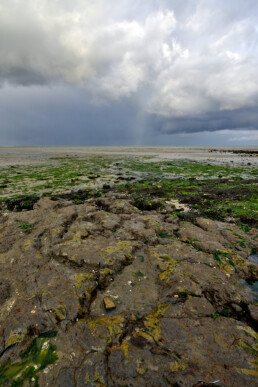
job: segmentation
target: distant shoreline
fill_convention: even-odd
[[[258,164],[258,147],[205,147],[193,147],[171,146],[162,147],[158,146],[145,147],[141,146],[88,146],[69,147],[55,146],[39,146],[29,147],[0,147],[0,166],[17,165],[33,165],[45,163],[56,157],[61,157],[65,158],[72,157],[87,157],[90,155],[117,156],[128,157],[151,157],[151,161],[169,160],[178,159],[200,160],[218,163],[229,162],[238,163],[240,162]]]

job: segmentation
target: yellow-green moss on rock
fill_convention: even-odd
[[[90,273],[81,273],[76,275],[76,281],[75,285],[77,289],[81,288],[82,283],[86,282],[87,280],[91,280],[95,278],[96,277],[92,274]]]
[[[27,332],[28,331],[26,331],[22,333],[18,333],[11,331],[9,336],[7,340],[6,341],[6,346],[8,347],[17,343],[23,342],[26,336]]]
[[[66,319],[66,309],[63,305],[59,305],[58,307],[54,309],[54,311],[56,315],[58,320],[61,321]]]
[[[109,333],[107,336],[107,341],[110,342],[112,338],[113,337],[118,338],[122,335],[123,331],[123,329],[124,317],[117,315],[118,316],[106,317],[98,317],[94,319],[88,320],[87,322],[90,329],[93,333],[96,333],[98,325],[103,326],[107,328]]]
[[[159,318],[163,316],[170,305],[168,304],[161,304],[156,307],[145,319],[144,324],[155,341],[160,341],[161,337],[162,339],[162,334],[161,329],[159,325]]]

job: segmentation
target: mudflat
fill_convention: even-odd
[[[258,267],[257,256],[258,240],[257,149],[171,148],[0,148],[0,350],[0,385],[7,386],[183,386],[236,386],[255,385],[257,374],[257,285]]]
[[[106,147],[99,146],[95,147],[91,146],[87,147],[60,147],[0,147],[0,165],[10,165],[15,164],[24,165],[41,163],[47,161],[53,157],[60,157],[85,156],[94,154],[105,155],[121,155],[134,156],[132,155],[144,156],[148,155],[155,156],[159,159],[165,158],[166,159],[181,159],[185,158],[206,160],[210,158],[215,159],[230,159],[237,162],[244,157],[256,157],[252,161],[257,163],[258,147],[248,148],[249,147],[244,148],[236,147],[232,148],[197,147],[146,147],[137,146],[133,147],[113,146]]]

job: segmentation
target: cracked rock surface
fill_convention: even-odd
[[[114,196],[88,200],[85,204],[75,205],[68,201],[43,198],[28,212],[0,214],[0,385],[7,386],[149,386],[211,386],[215,380],[217,386],[254,386],[257,378],[257,334],[255,330],[258,312],[254,297],[242,283],[257,281],[258,266],[247,259],[257,244],[255,229],[245,233],[233,223],[225,223],[199,217],[192,223],[170,217],[169,209],[152,211],[140,211],[128,201]]]

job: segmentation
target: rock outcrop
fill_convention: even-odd
[[[198,217],[194,224],[170,217],[169,208],[155,211],[141,211],[127,201],[112,196],[101,199],[90,199],[86,204],[76,205],[64,200],[54,201],[43,197],[31,211],[1,214],[0,220],[0,385],[70,386],[208,386],[217,381],[217,386],[254,386],[257,376],[257,335],[254,329],[257,318],[257,304],[243,283],[257,280],[257,265],[247,260],[257,242],[254,229],[245,234],[233,223],[224,223]]]

